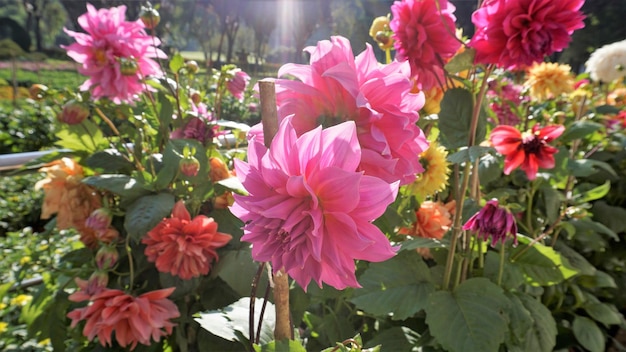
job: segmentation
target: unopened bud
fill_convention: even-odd
[[[110,211],[106,208],[100,208],[93,211],[86,220],[85,225],[90,228],[96,231],[102,231],[107,230],[111,223],[112,219],[112,215]]]
[[[191,73],[194,74],[198,72],[199,70],[199,66],[197,62],[193,60],[190,60],[185,63],[186,68],[190,74]]]
[[[71,100],[64,104],[61,112],[57,114],[57,120],[62,123],[65,123],[70,125],[74,125],[82,123],[89,115],[89,109],[87,105],[83,103],[79,102],[75,100]]]
[[[98,269],[102,270],[106,270],[110,269],[115,266],[119,258],[119,253],[115,247],[111,245],[105,245],[100,248],[96,254],[95,260],[97,265]]]
[[[33,84],[29,89],[29,93],[31,98],[35,100],[42,100],[45,95],[48,89],[48,87],[44,85],[40,84]]]
[[[119,233],[116,229],[112,227],[108,227],[107,229],[103,230],[96,231],[96,236],[99,241],[106,244],[112,243],[119,238]]]
[[[139,17],[147,29],[154,29],[160,22],[160,16],[159,12],[155,9],[151,7],[142,7]]]
[[[200,165],[199,161],[194,157],[192,156],[180,160],[179,169],[182,174],[188,177],[193,177],[197,175],[199,171]]]
[[[136,74],[138,70],[138,66],[137,61],[133,58],[127,58],[121,57],[120,59],[119,57],[120,66],[120,70],[123,76],[131,76]]]
[[[97,270],[92,274],[88,280],[87,288],[87,292],[92,293],[90,294],[95,294],[103,289],[108,285],[109,277],[108,272],[100,270]]]

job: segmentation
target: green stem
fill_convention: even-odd
[[[535,190],[533,185],[531,183],[531,189],[528,195],[527,207],[526,212],[526,226],[529,231],[529,235],[533,237],[534,238],[535,237],[533,225],[532,227],[532,215],[533,199],[535,194]]]
[[[476,239],[478,240],[476,241],[478,244],[478,264],[480,269],[483,269],[484,267],[484,258],[482,250],[483,246],[483,242],[484,242],[482,238],[477,236]]]
[[[127,252],[129,264],[130,278],[130,282],[129,287],[132,291],[132,289],[134,285],[134,267],[132,253],[132,249],[130,246],[130,237],[131,236],[127,235],[125,243],[125,248]]]
[[[499,264],[497,282],[498,286],[501,286],[502,279],[505,259],[505,243],[503,242],[501,243],[500,252],[500,260]]]
[[[462,207],[469,182],[469,173],[471,165],[470,163],[466,163],[463,175],[461,189],[457,197],[458,198],[456,206],[452,236],[445,267],[443,283],[443,288],[447,289],[449,286],[454,258],[458,239],[462,233],[461,223],[462,213]]]

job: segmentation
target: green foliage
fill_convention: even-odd
[[[20,101],[20,103],[17,108],[9,105],[8,101],[0,101],[0,154],[36,151],[52,147],[55,140],[54,132],[56,129],[54,122],[56,118],[53,110],[50,106],[30,100]]]

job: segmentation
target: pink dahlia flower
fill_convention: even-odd
[[[161,272],[169,273],[186,280],[195,277],[208,274],[213,261],[219,259],[216,249],[224,246],[232,239],[230,235],[218,232],[218,224],[214,220],[203,215],[198,215],[192,219],[183,202],[179,201],[174,205],[171,218],[163,219],[154,229],[150,230],[142,241],[146,246],[144,253],[150,262],[155,262],[156,268]]]
[[[79,88],[84,91],[91,90],[93,99],[108,98],[115,103],[138,101],[138,94],[142,93],[146,87],[142,80],[148,76],[161,76],[162,72],[158,64],[151,58],[167,58],[160,49],[156,48],[160,43],[159,39],[147,35],[144,30],[145,26],[141,20],[130,22],[125,20],[126,6],[114,7],[110,9],[98,9],[87,3],[87,13],[80,16],[77,23],[88,33],[79,33],[65,29],[66,33],[75,39],[76,43],[63,47],[71,58],[82,65],[79,69],[80,73],[90,77]]]
[[[83,308],[75,309],[66,315],[72,320],[71,327],[75,327],[79,322],[85,320],[86,324],[83,329],[83,334],[91,341],[97,336],[102,347],[112,346],[112,335],[115,331],[115,338],[121,347],[129,346],[132,351],[138,343],[150,346],[152,340],[159,341],[161,337],[170,335],[175,324],[169,320],[180,316],[177,306],[167,298],[176,288],[170,288],[153,291],[134,297],[120,290],[106,289],[90,297],[91,304]],[[71,297],[70,300],[77,301],[82,301],[84,297]]]
[[[401,185],[413,182],[416,174],[423,171],[418,155],[429,146],[423,133],[415,124],[419,118],[418,111],[424,106],[424,95],[411,93],[412,86],[408,64],[396,62],[383,66],[377,62],[371,46],[355,58],[348,40],[337,35],[329,40],[319,41],[316,47],[309,47],[304,49],[311,54],[310,65],[286,64],[279,69],[278,76],[293,76],[299,80],[276,79],[276,93],[280,120],[294,114],[292,122],[298,136],[321,125],[327,127],[346,121],[354,121],[357,128],[357,135],[362,151],[362,158],[358,169],[369,175],[378,177],[390,183],[400,179]]]
[[[576,30],[584,27],[583,20],[585,16],[580,10],[585,0],[485,0],[482,5],[472,16],[472,21],[476,27],[476,32],[468,45],[476,49],[475,59],[476,63],[491,64],[507,69],[522,69],[543,60],[545,56],[564,49],[570,42],[572,33]]]
[[[395,2],[391,7],[392,17],[390,27],[393,32],[394,43],[398,60],[409,60],[412,76],[416,77],[422,90],[428,90],[435,86],[443,84],[444,80],[443,64],[456,53],[460,46],[460,42],[455,36],[456,29],[455,24],[456,18],[453,14],[455,7],[446,0],[404,0]]]
[[[235,98],[239,100],[243,100],[244,96],[244,92],[250,80],[250,76],[245,72],[238,69],[233,73],[233,77],[226,81],[226,86],[229,91]]]
[[[564,126],[560,125],[547,126],[542,128],[536,123],[531,131],[521,132],[514,127],[502,125],[495,128],[492,132],[490,138],[495,149],[501,154],[505,156],[504,167],[504,174],[509,174],[518,167],[525,171],[529,180],[535,180],[539,167],[549,169],[555,166],[554,154],[559,150],[552,146],[548,145],[548,143],[560,136],[565,130]]]
[[[274,272],[284,269],[302,288],[306,289],[312,279],[320,286],[323,282],[338,289],[349,287],[360,287],[355,276],[355,259],[377,262],[388,259],[396,253],[385,236],[371,221],[382,215],[388,204],[392,203],[397,195],[398,183],[389,184],[378,178],[366,175],[356,170],[362,155],[357,138],[357,128],[354,122],[347,122],[325,129],[320,126],[297,137],[293,124],[295,117],[283,120],[269,150],[256,137],[249,142],[248,163],[235,160],[236,173],[249,193],[249,196],[236,195],[231,211],[245,223],[243,240],[252,243],[252,258],[259,262],[271,261]]]

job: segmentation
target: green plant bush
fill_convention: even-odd
[[[39,217],[41,212],[41,203],[43,199],[43,192],[34,189],[35,183],[42,177],[39,173],[13,176],[0,176],[0,237],[5,236],[7,232],[18,231],[28,226],[32,227],[36,230],[41,230],[44,223]]]
[[[54,126],[55,114],[52,107],[29,99],[20,101],[18,107],[13,107],[10,101],[0,101],[0,154],[36,151],[52,147],[55,139],[54,134]]]

